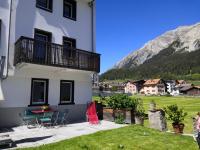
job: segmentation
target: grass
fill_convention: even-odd
[[[82,136],[67,140],[52,144],[42,146],[34,148],[28,148],[23,150],[118,150],[122,149],[127,150],[161,150],[195,150],[197,149],[197,145],[191,137],[176,135],[169,133],[165,133],[139,126],[133,125],[131,126],[125,127],[118,129],[111,130],[98,132],[94,134]]]
[[[184,111],[188,113],[184,121],[185,127],[184,132],[187,133],[192,133],[193,129],[192,123],[192,117],[196,116],[197,112],[200,111],[200,98],[188,97],[175,97],[157,96],[138,96],[133,96],[135,97],[139,97],[143,99],[144,105],[146,111],[146,113],[149,107],[149,103],[152,99],[153,100],[156,102],[157,106],[157,108],[162,108],[172,104],[177,104],[179,107],[184,109]],[[168,123],[168,129],[172,130],[171,122],[169,120]],[[146,125],[148,126],[148,121],[146,121],[145,124]]]

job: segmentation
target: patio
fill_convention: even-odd
[[[122,127],[127,125],[121,125],[113,123],[115,122],[111,122],[105,121],[104,120],[98,125],[91,125],[87,122],[82,123],[70,124],[63,126],[57,126],[48,128],[44,127],[40,128],[36,128],[28,129],[27,126],[23,126],[12,128],[9,132],[5,132],[10,135],[11,138],[14,142],[14,146],[16,146],[12,149],[18,148],[31,147],[52,143],[71,138],[83,135],[94,133],[99,131],[113,129]]]

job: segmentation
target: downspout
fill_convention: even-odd
[[[12,17],[12,8],[13,0],[10,0],[10,10],[9,23],[9,27],[8,40],[8,44],[7,57],[7,62],[6,75],[2,77],[3,80],[7,79],[8,75],[8,70],[9,62],[9,58],[10,44],[11,28],[11,23],[12,19],[11,21]]]
[[[92,13],[91,14],[91,20],[92,30],[91,34],[92,42],[92,52],[95,52],[94,47],[94,1],[96,0],[92,0],[89,4],[89,5],[91,8]]]

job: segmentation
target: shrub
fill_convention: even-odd
[[[187,114],[185,111],[184,113],[182,107],[180,110],[176,104],[175,105],[171,105],[164,108],[164,110],[168,116],[167,117],[168,120],[171,120],[174,124],[178,124],[182,123],[183,120],[184,122],[184,119]]]
[[[143,101],[140,99],[135,99],[135,104],[136,106],[135,110],[135,114],[136,116],[145,117],[145,110],[143,106]]]
[[[123,124],[125,119],[123,115],[124,114],[119,114],[115,119],[115,123],[119,124]]]
[[[128,108],[132,109],[135,109],[136,105],[136,103],[135,99],[132,98],[125,94],[116,94],[112,96],[110,96],[110,97],[107,101],[107,106],[112,108],[113,109],[130,109]]]

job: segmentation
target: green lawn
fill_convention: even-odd
[[[196,144],[191,137],[175,135],[174,134],[166,133],[161,132],[143,127],[133,125],[131,126],[125,127],[123,128],[106,131],[98,132],[94,134],[79,137],[63,141],[56,143],[43,146],[35,148],[29,148],[26,150],[118,150],[122,149],[127,150],[194,150],[198,149]]]
[[[180,107],[181,107],[189,114],[186,117],[184,122],[185,126],[184,132],[187,133],[192,133],[192,117],[194,117],[199,110],[200,112],[200,98],[186,97],[174,97],[156,96],[133,96],[135,97],[139,97],[143,99],[145,110],[147,111],[149,106],[149,102],[152,100],[154,100],[156,102],[157,106],[157,108],[162,108],[168,106],[166,105],[176,104]],[[171,126],[171,122],[168,121],[168,127],[171,131],[172,130]],[[145,124],[146,125],[148,126],[148,121],[146,121]]]

